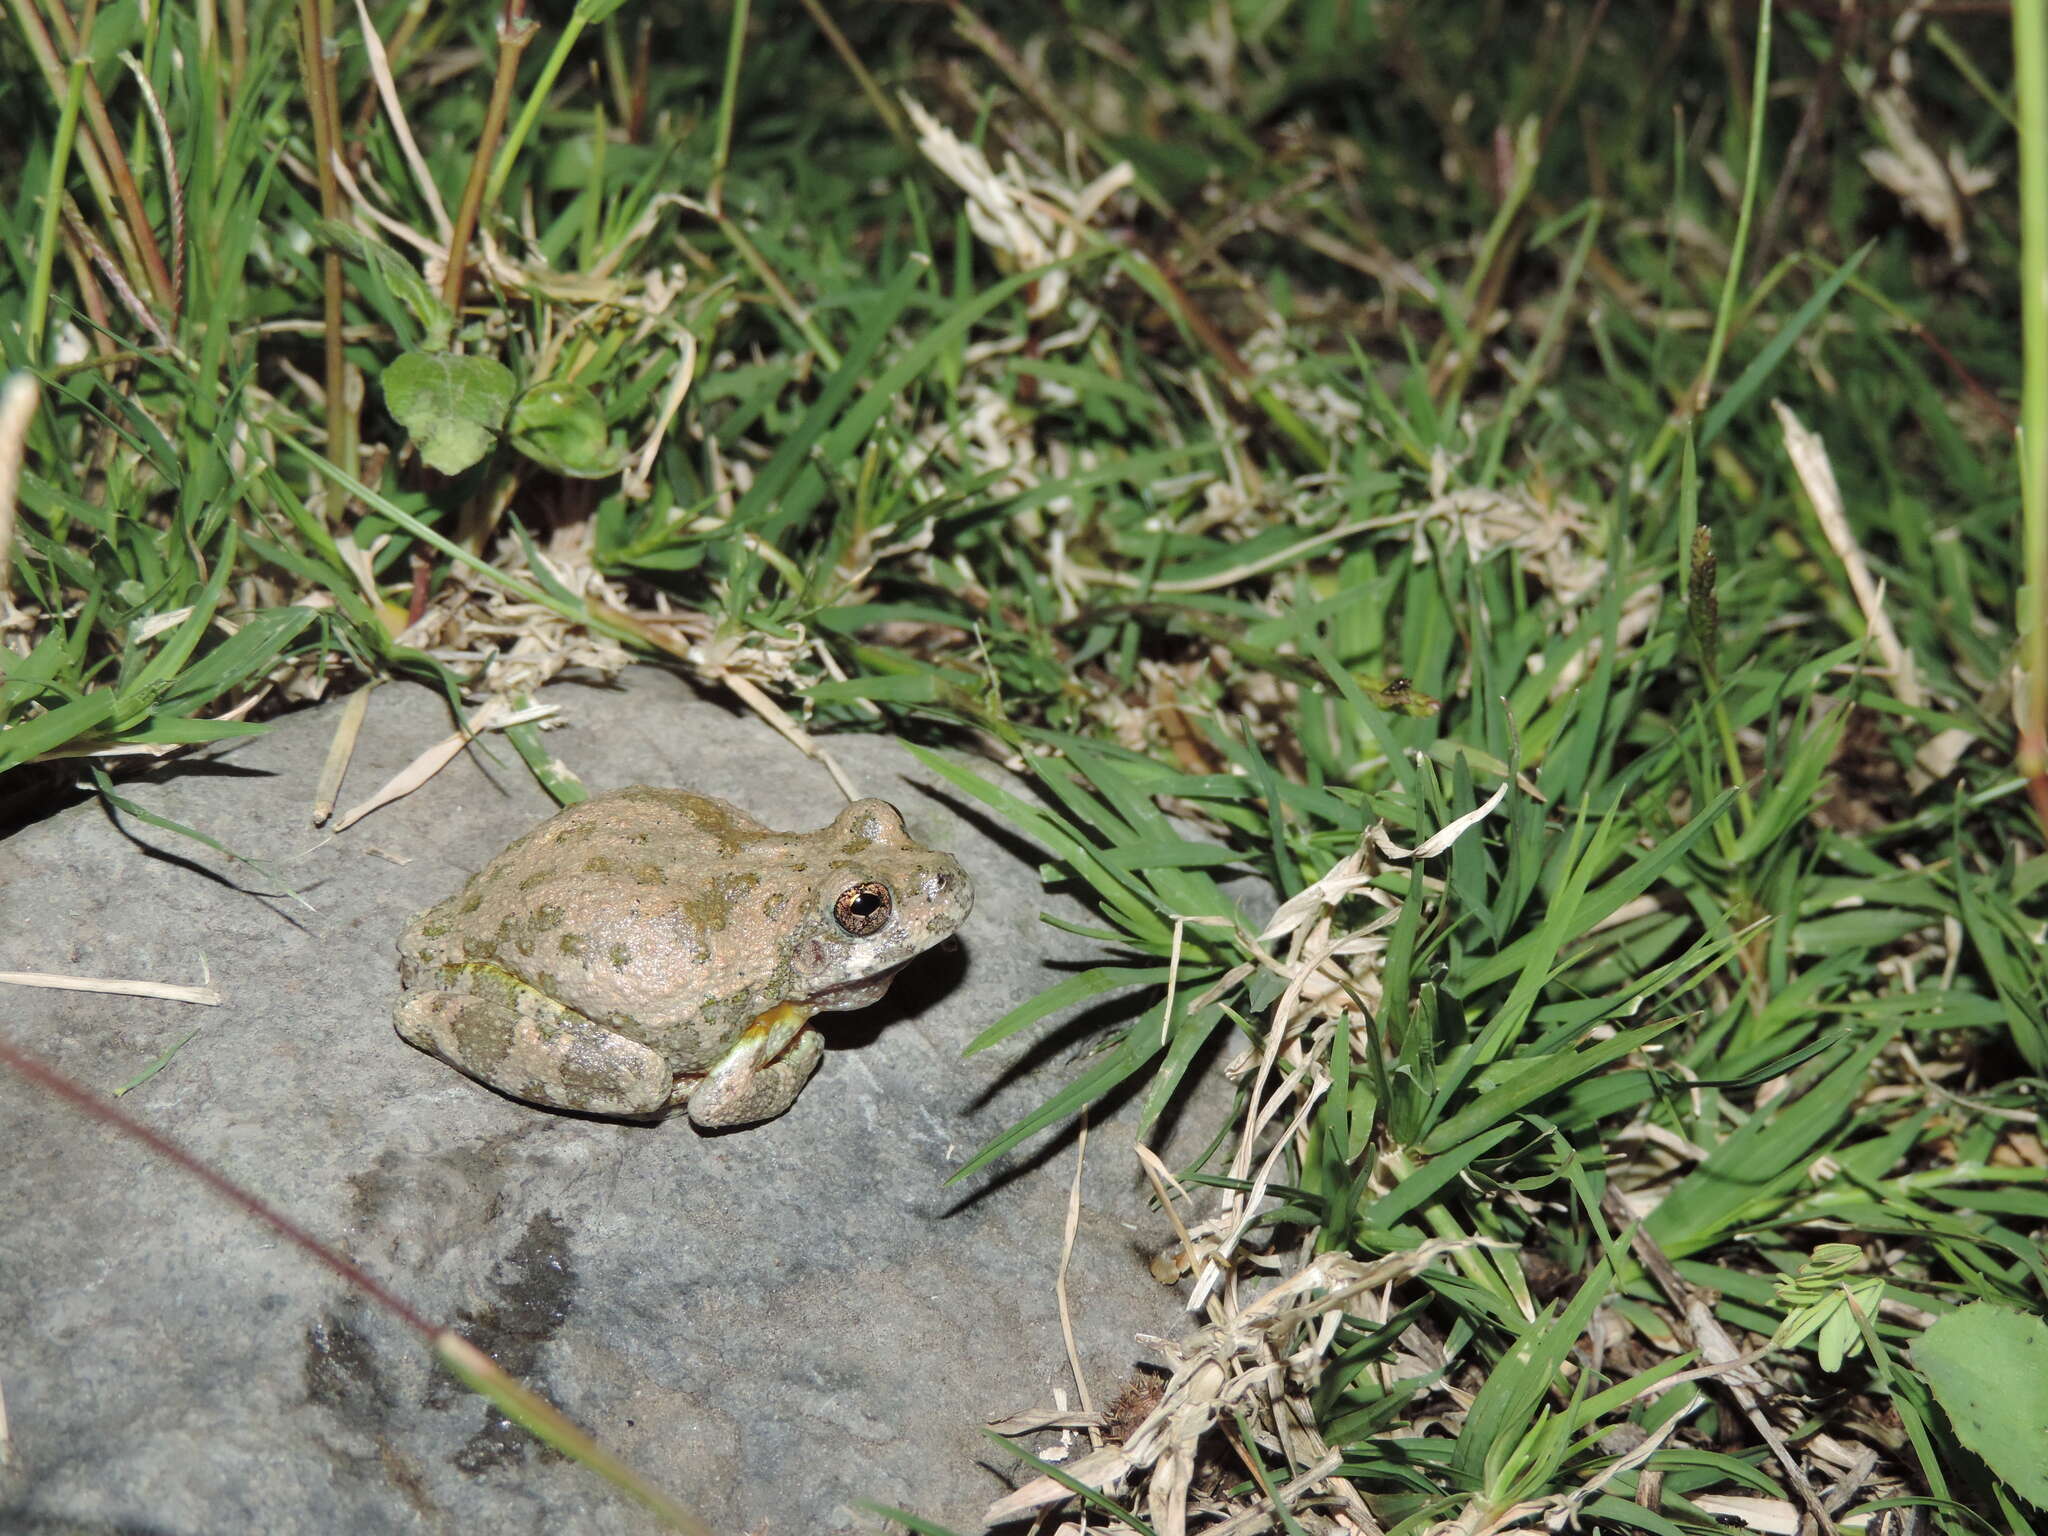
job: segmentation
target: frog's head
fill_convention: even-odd
[[[845,1011],[867,1006],[885,994],[896,972],[913,957],[952,934],[972,909],[972,886],[964,870],[952,856],[922,847],[911,838],[899,813],[886,802],[870,798],[848,806],[829,827],[813,835],[827,856],[812,885],[808,912],[789,956],[797,1002],[807,1003],[819,1011]]]

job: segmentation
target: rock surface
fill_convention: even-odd
[[[502,741],[474,749],[419,791],[331,839],[309,826],[308,807],[337,711],[289,716],[268,735],[125,787],[129,799],[264,863],[269,875],[145,823],[84,805],[0,844],[0,969],[215,983],[224,1007],[7,987],[6,1035],[92,1087],[111,1092],[197,1030],[123,1105],[332,1244],[434,1322],[450,1322],[722,1533],[880,1530],[856,1500],[895,1504],[969,1532],[1017,1469],[975,1426],[1069,1391],[1053,1286],[1075,1155],[1064,1135],[964,1188],[943,1182],[987,1137],[1033,1108],[1077,1069],[1037,1031],[969,1059],[962,1046],[1089,948],[1037,920],[1048,909],[1029,849],[879,737],[831,741],[861,791],[897,803],[918,836],[968,866],[978,899],[958,946],[922,957],[874,1009],[826,1017],[826,1063],[787,1116],[760,1127],[707,1137],[678,1116],[654,1127],[551,1114],[499,1096],[401,1042],[391,1025],[398,929],[553,808]],[[13,1453],[0,1461],[0,1530],[33,1532],[636,1531],[653,1523],[585,1470],[550,1453],[439,1372],[410,1331],[185,1174],[0,1068],[0,1377]],[[843,805],[827,774],[761,726],[702,700],[673,677],[641,669],[617,689],[551,688],[571,725],[547,739],[593,791],[636,782],[680,784],[733,800],[777,828],[821,826]],[[1171,1235],[1138,1186],[1128,1104],[1091,1135],[1070,1288],[1081,1356],[1097,1397],[1111,1397],[1146,1351],[1134,1334],[1183,1332],[1175,1296],[1148,1277],[1143,1258]],[[341,799],[353,804],[450,728],[444,704],[426,689],[393,685],[377,693]]]

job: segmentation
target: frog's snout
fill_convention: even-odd
[[[919,893],[925,901],[937,908],[955,910],[960,919],[964,919],[973,906],[973,888],[970,879],[958,864],[949,860],[946,864],[927,869],[918,884]]]

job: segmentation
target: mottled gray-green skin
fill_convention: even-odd
[[[827,827],[801,834],[772,831],[725,801],[674,789],[635,787],[606,793],[562,812],[507,847],[452,897],[415,918],[399,940],[403,984],[396,1026],[405,1039],[505,1093],[540,1104],[604,1115],[645,1116],[686,1104],[693,1122],[708,1126],[747,1124],[779,1114],[793,1102],[823,1053],[810,1016],[864,1007],[884,995],[896,968],[955,931],[972,906],[971,884],[954,858],[917,845],[893,807],[872,798],[850,805]]]

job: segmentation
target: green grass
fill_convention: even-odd
[[[1272,1527],[1334,1501],[1401,1532],[1574,1510],[1609,1529],[1713,1530],[1696,1500],[1834,1484],[1839,1444],[1878,1453],[1834,1518],[1917,1499],[1941,1531],[2025,1528],[2032,1480],[1914,1360],[1928,1325],[1973,1301],[2040,1315],[2048,1206],[2035,1119],[2048,1047],[2039,741],[2012,723],[2048,682],[2048,654],[2015,551],[2041,580],[2048,458],[2021,475],[2010,433],[2048,434],[2048,335],[2016,295],[2048,270],[2048,44],[2030,13],[1930,20],[1897,80],[1880,23],[1816,9],[1346,5],[1329,0],[1046,12],[862,7],[833,18],[858,74],[803,7],[557,9],[513,49],[491,113],[499,40],[482,11],[372,8],[425,181],[384,111],[350,12],[327,79],[290,46],[301,13],[257,0],[244,60],[191,8],[101,10],[77,68],[37,0],[12,0],[5,41],[3,362],[41,378],[0,624],[0,801],[33,816],[103,754],[238,735],[313,685],[409,673],[463,694],[484,590],[509,590],[603,641],[801,706],[813,731],[887,728],[946,752],[927,761],[1053,851],[1058,879],[1094,903],[1104,958],[989,1028],[977,1048],[1111,996],[1124,1018],[1077,1058],[1068,1087],[974,1156],[977,1168],[1128,1083],[1156,1119],[1195,1073],[1245,1051],[1238,1122],[1217,1128],[1187,1263],[1215,1321],[1241,1323],[1269,1276],[1302,1274],[1301,1308],[1255,1333],[1303,1369],[1218,1404],[1176,1378],[1157,1413],[1198,1430],[1204,1510],[1261,1508],[1327,1448],[1337,1461]],[[1917,219],[1870,168],[1903,102],[1938,160],[1952,222]],[[1674,1372],[1718,1356],[1689,1301],[1744,1346],[1786,1330],[1750,1396]],[[897,91],[985,156],[979,206],[917,144]],[[1824,445],[1843,499],[1836,533],[1792,467],[1779,403]],[[1380,1312],[1343,1277],[1437,1242]],[[1041,795],[1019,800],[969,765],[976,745],[1027,761]],[[469,209],[478,222],[456,287],[422,258]],[[1272,923],[1238,908],[1227,877],[1251,870],[1288,903]],[[323,188],[314,133],[328,98],[351,174]],[[1262,1364],[1249,1331],[1216,1358],[1227,1380]],[[1122,1467],[1162,1508],[1172,1462]]]

